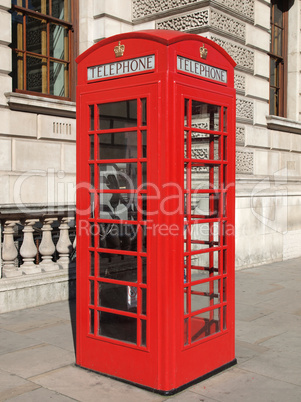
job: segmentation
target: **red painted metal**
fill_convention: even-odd
[[[77,365],[168,394],[235,361],[234,342],[234,223],[235,201],[235,115],[234,62],[224,50],[207,38],[178,32],[154,30],[117,35],[99,42],[78,57],[77,120]],[[116,57],[113,48],[124,45],[124,54]],[[201,58],[199,50],[204,47],[208,50],[206,59]]]

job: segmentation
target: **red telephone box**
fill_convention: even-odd
[[[77,365],[165,394],[170,394],[235,363],[234,340],[234,233],[235,181],[235,115],[234,62],[224,50],[212,41],[203,37],[174,31],[155,30],[122,34],[101,41],[78,57],[77,121],[78,125],[77,150]]]

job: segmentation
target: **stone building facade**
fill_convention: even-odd
[[[248,0],[237,1],[229,0],[71,0],[74,7],[73,26],[63,25],[72,32],[73,50],[69,55],[72,69],[75,56],[102,39],[118,33],[149,29],[171,29],[206,36],[220,45],[230,54],[237,64],[235,71],[235,85],[237,93],[236,150],[236,263],[237,269],[301,256],[301,76],[300,40],[301,2],[297,0],[286,1]],[[16,47],[14,13],[24,16],[22,8],[29,4],[47,4],[46,0],[36,1],[0,0],[0,184],[0,207],[2,250],[0,284],[0,311],[6,311],[62,299],[75,291],[68,278],[74,279],[73,262],[69,252],[75,248],[74,234],[76,150],[76,107],[74,93],[67,96],[49,96],[24,90],[16,91],[14,81],[16,62],[14,55]],[[271,43],[274,39],[270,13],[276,3],[276,14],[279,18],[279,11],[285,14],[285,33],[282,39],[286,41],[284,60],[286,66],[282,82],[285,99],[282,112],[270,108],[271,79]],[[287,3],[287,9],[282,9],[281,3]],[[55,251],[55,263],[51,258]]]

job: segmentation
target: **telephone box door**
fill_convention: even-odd
[[[79,255],[80,261],[88,261],[78,272],[78,280],[85,285],[78,288],[79,319],[84,323],[79,328],[78,338],[77,363],[82,366],[134,382],[149,384],[149,377],[156,378],[156,359],[157,337],[152,335],[156,330],[156,303],[154,297],[156,286],[154,273],[148,270],[150,262],[152,244],[147,239],[147,210],[152,207],[151,202],[147,200],[149,190],[147,182],[153,181],[149,155],[155,155],[151,163],[155,163],[156,141],[149,138],[156,136],[156,103],[157,89],[155,85],[144,85],[143,88],[135,87],[84,94],[80,98],[80,118],[81,136],[79,140],[80,158],[78,162],[79,189],[78,204],[80,216],[78,232],[81,237]]]

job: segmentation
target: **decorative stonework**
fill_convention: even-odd
[[[236,126],[236,144],[239,145],[244,145],[245,143],[245,127],[243,126]]]
[[[240,92],[245,93],[245,76],[235,73],[234,78],[234,86],[236,90]]]
[[[132,0],[133,12],[133,19],[143,18],[151,16],[155,14],[166,12],[170,10],[175,10],[179,8],[194,4],[201,7],[204,0],[140,0]],[[227,8],[233,12],[251,19],[254,19],[254,0],[244,0],[240,2],[233,0],[215,0],[215,2],[226,8]]]
[[[225,14],[217,12],[213,10],[211,10],[210,15],[210,26],[219,30],[223,32],[228,33],[240,39],[245,40],[246,33],[246,29],[245,24],[235,19],[230,17]]]
[[[253,174],[254,156],[252,152],[245,152],[237,151],[236,154],[236,173],[247,174]]]
[[[194,13],[180,16],[161,21],[156,24],[156,29],[168,29],[180,31],[188,31],[192,29],[199,28],[206,26],[208,26],[209,20],[209,10],[205,10],[203,11]]]
[[[253,121],[254,114],[253,107],[253,102],[248,100],[238,98],[236,102],[236,114],[237,118],[246,119],[252,121]]]
[[[237,67],[246,68],[244,69],[253,70],[254,68],[254,52],[244,47],[217,37],[213,36],[211,36],[211,40],[220,45],[231,56],[237,64]]]

